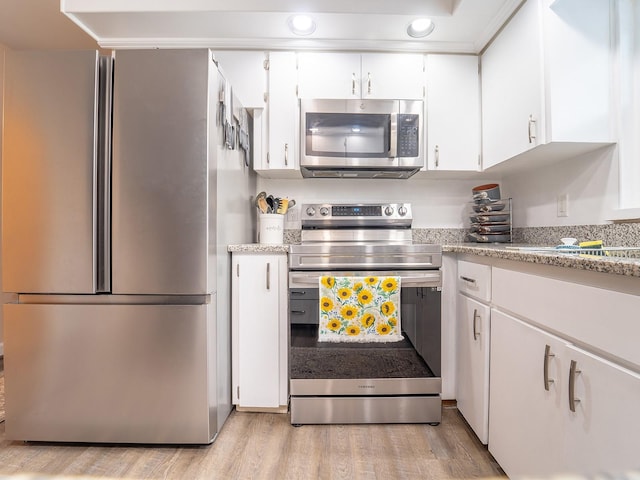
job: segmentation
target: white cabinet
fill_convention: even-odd
[[[397,53],[379,54],[369,53],[371,54],[362,54],[361,77],[362,98],[389,99],[423,99],[425,91],[424,64],[424,56],[420,54]]]
[[[361,65],[361,55],[356,53],[300,52],[298,56],[299,88],[299,98],[326,99],[347,99],[351,98],[358,99],[361,95],[360,73]]]
[[[363,98],[386,99],[421,99],[424,95],[424,62],[422,54],[381,54],[337,53],[313,52],[300,52],[298,56],[299,90],[299,98],[358,99]]]
[[[213,52],[214,57],[225,79],[232,85],[233,93],[240,101],[243,107],[248,109],[259,108],[264,108],[265,104],[265,94],[267,90],[266,79],[264,68],[264,64],[266,56],[265,52],[259,51],[230,51],[217,51]]]
[[[232,401],[239,409],[259,411],[286,412],[288,403],[288,355],[287,258],[285,254],[232,253]]]
[[[296,54],[292,52],[271,52],[268,59],[266,72],[267,80],[267,104],[264,112],[254,112],[254,136],[261,138],[258,143],[254,137],[254,170],[259,174],[266,177],[278,177],[301,178],[298,159],[299,145],[298,131],[299,117],[298,99],[296,94],[297,84]]]
[[[539,476],[570,472],[590,475],[599,472],[620,472],[637,467],[638,451],[637,432],[640,427],[640,414],[637,407],[640,397],[640,375],[579,348],[561,339],[496,310],[492,314],[491,365],[491,396],[489,440],[489,450],[510,477]]]
[[[565,468],[571,471],[594,473],[603,471],[618,472],[639,467],[640,450],[637,435],[640,430],[640,375],[639,375],[572,345],[567,347],[567,362],[575,362],[577,372],[574,383],[575,412],[569,412],[567,403],[565,407],[565,426],[566,430],[564,450]]]
[[[583,275],[579,273],[535,266],[524,271],[492,267],[491,351],[490,367],[489,450],[509,476],[543,476],[568,472],[589,475],[599,472],[618,472],[637,467],[639,449],[634,439],[640,426],[640,413],[636,407],[640,402],[640,355],[637,348],[637,339],[640,334],[637,313],[640,309],[640,290],[637,279],[600,274]]]
[[[490,308],[489,303],[491,296],[491,267],[461,260],[458,264],[457,326],[456,391],[457,407],[483,444],[487,444],[488,438],[489,410],[489,362],[491,327]]]
[[[563,430],[560,426],[564,408],[568,401],[566,396],[567,366],[564,358],[565,342],[542,331],[493,309],[492,316],[490,379],[490,395],[489,450],[509,477],[529,475],[549,475],[563,471],[562,460]],[[545,385],[544,370],[546,361],[549,381]],[[545,360],[545,347],[549,345],[549,352]]]
[[[461,55],[427,54],[426,59],[426,106],[427,120],[426,153],[428,170],[475,171],[480,170],[480,89],[478,65],[478,57],[474,55]]]
[[[611,57],[610,4],[609,0],[527,0],[483,54],[481,58],[482,88],[483,165],[485,169],[510,159],[510,166],[558,160],[600,147],[614,139],[610,111]]]
[[[458,297],[457,362],[456,388],[457,407],[483,444],[487,444],[488,434],[489,365],[490,331],[490,307],[460,293]]]

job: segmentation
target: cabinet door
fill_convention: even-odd
[[[427,100],[427,165],[429,170],[450,170],[479,171],[480,139],[480,89],[478,69],[478,57],[474,55],[426,55]]]
[[[490,307],[463,295],[458,294],[458,322],[457,387],[457,404],[458,408],[483,444],[487,444],[488,438],[489,364],[490,330]]]
[[[576,373],[574,382],[575,412],[569,410],[569,397],[562,407],[565,412],[567,433],[565,439],[565,471],[593,474],[600,472],[620,472],[638,467],[638,460],[640,453],[637,437],[640,426],[640,412],[638,405],[640,398],[640,376],[636,373],[632,372],[571,345],[568,349],[568,360],[576,362]],[[562,387],[569,388],[568,384]]]
[[[561,471],[562,459],[564,409],[567,403],[566,388],[568,365],[564,359],[566,344],[561,340],[524,323],[493,308],[491,312],[491,337],[489,431],[489,450],[510,478],[532,475],[547,475]],[[545,383],[545,363],[549,381]],[[545,356],[547,345],[550,349]]]
[[[271,52],[269,56],[268,85],[268,103],[267,107],[268,123],[268,150],[266,160],[266,165],[262,165],[265,170],[296,170],[298,163],[297,159],[298,145],[297,127],[299,120],[298,105],[296,91],[297,81],[296,58],[294,52]]]
[[[420,54],[362,54],[361,77],[362,98],[385,99],[424,99],[424,56]]]
[[[361,59],[360,54],[350,53],[331,53],[303,52],[298,54],[299,92],[300,98],[331,99],[359,99],[361,92],[360,76],[361,66]]]
[[[233,93],[240,101],[245,108],[264,108],[264,95],[267,90],[264,69],[265,53],[260,51],[215,51],[214,56],[225,79],[229,81],[233,89]]]
[[[521,8],[485,52],[481,57],[482,74],[483,167],[488,168],[544,142],[542,136],[542,80],[541,19],[540,2],[536,0],[528,0]]]
[[[280,407],[281,360],[280,341],[281,335],[280,270],[279,265],[280,257],[271,255],[234,255],[232,279],[233,311],[233,390],[234,402],[242,407],[275,408]]]

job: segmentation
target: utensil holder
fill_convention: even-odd
[[[283,244],[284,232],[284,215],[276,214],[259,214],[258,217],[259,224],[258,229],[258,242],[262,244]]]

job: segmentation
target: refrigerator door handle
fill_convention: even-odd
[[[96,262],[97,281],[96,288],[96,293],[111,293],[111,156],[112,106],[113,60],[111,56],[100,56],[98,63],[98,81],[95,137],[96,159],[96,168],[94,173],[96,189],[96,237],[97,241]]]

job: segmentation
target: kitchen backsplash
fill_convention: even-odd
[[[623,223],[619,224],[585,225],[542,227],[534,227],[514,228],[513,235],[514,243],[521,243],[537,245],[555,245],[559,243],[560,238],[570,237],[579,240],[577,242],[593,240],[602,240],[605,246],[631,246],[635,247],[640,246],[640,223]]]
[[[623,223],[621,224],[585,225],[542,227],[522,227],[513,229],[513,243],[524,244],[552,246],[559,244],[561,238],[569,237],[576,238],[579,242],[591,240],[602,240],[605,246],[625,246],[640,247],[640,223]],[[469,230],[460,228],[416,228],[412,233],[414,243],[432,243],[446,245],[466,243]],[[290,229],[284,231],[284,244],[299,244],[301,240],[301,231],[296,229]]]

